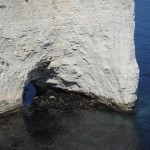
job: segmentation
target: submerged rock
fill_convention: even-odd
[[[0,113],[6,112],[12,109],[20,107],[22,104],[22,97],[24,88],[28,82],[35,80],[44,84],[50,84],[58,88],[85,94],[94,97],[96,97],[95,100],[110,106],[118,106],[119,109],[127,110],[131,110],[134,105],[136,98],[136,91],[138,83],[138,76],[139,72],[135,57],[134,38],[134,0],[127,1],[123,0],[114,1],[108,0],[92,1],[83,1],[69,0],[61,1],[47,0],[31,1],[25,2],[27,1],[14,0],[13,3],[10,1],[0,0],[0,4],[7,7],[0,9]]]

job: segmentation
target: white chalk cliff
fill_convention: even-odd
[[[22,97],[24,88],[27,83],[32,80],[38,80],[47,83],[51,83],[58,87],[66,90],[79,92],[94,96],[100,101],[108,105],[115,104],[119,109],[129,110],[133,107],[136,99],[136,92],[138,81],[139,71],[135,56],[134,37],[134,29],[135,25],[134,18],[134,0],[12,0],[0,0],[0,113],[2,113],[22,105]]]

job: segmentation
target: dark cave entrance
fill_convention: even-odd
[[[40,86],[42,87],[40,87],[39,83],[41,82],[37,83],[39,81],[31,81],[27,83],[24,89],[22,103],[24,108],[28,108],[32,105],[33,101],[36,96],[40,96],[46,92],[47,90],[47,88],[45,87]]]
[[[23,106],[26,107],[30,107],[32,103],[34,97],[38,94],[37,91],[36,87],[35,86],[32,82],[30,82],[25,86],[23,96]]]
[[[56,74],[55,72],[55,68],[51,67],[51,69],[49,66],[51,62],[49,61],[41,61],[37,63],[34,68],[30,71],[29,72],[27,76],[27,80],[26,80],[22,97],[22,104],[24,109],[26,110],[32,106],[33,102],[35,97],[43,95],[47,90],[48,89],[47,85],[51,86],[50,82],[48,85],[47,80],[48,80],[52,78],[55,78]],[[53,84],[52,86],[54,86]]]
[[[97,102],[97,98],[91,95],[87,95],[83,93],[78,92],[65,89],[59,88],[59,84],[63,84],[66,87],[70,86],[69,87],[73,84],[65,81],[59,77],[59,68],[56,66],[52,66],[50,61],[45,62],[41,61],[28,73],[24,89],[23,100],[22,102],[24,107],[25,112],[28,112],[34,114],[46,114],[44,113],[50,110],[48,109],[59,109],[64,110],[73,109],[78,108],[76,109],[83,108],[90,108],[101,107],[101,105]]]

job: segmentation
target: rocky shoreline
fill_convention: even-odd
[[[41,87],[38,86],[40,92],[39,92],[40,94],[34,98],[32,104],[29,108],[25,108],[25,106],[20,106],[13,108],[8,111],[1,114],[0,115],[1,116],[6,116],[10,114],[14,113],[20,110],[21,109],[23,110],[28,109],[28,113],[33,113],[37,111],[37,110],[41,110],[45,111],[48,109],[68,110],[71,109],[103,109],[112,110],[123,113],[134,113],[135,111],[135,109],[131,107],[131,108],[123,106],[119,106],[115,104],[114,104],[110,101],[103,98],[98,98],[91,95],[86,95],[82,93],[72,92],[64,90],[57,88],[50,87],[45,88]]]
[[[76,109],[101,109],[114,110],[120,112],[127,113],[131,113],[135,112],[134,108],[128,109],[121,107],[118,106],[112,103],[103,103],[103,101],[102,100],[98,100],[96,97],[84,95],[84,94],[72,92],[61,90],[63,89],[57,89],[53,88],[46,91],[46,92],[41,95],[38,96],[33,99],[33,102],[30,108],[29,109],[30,113],[34,112],[35,110],[42,109],[46,111],[46,109],[59,109],[63,110]]]

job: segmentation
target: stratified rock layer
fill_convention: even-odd
[[[114,104],[125,110],[130,110],[133,106],[136,99],[135,93],[137,88],[139,72],[135,57],[134,36],[134,0],[27,0],[0,0],[0,113],[13,109],[21,105],[23,92],[25,85],[32,80],[36,80],[45,83],[49,83],[57,87],[67,90],[94,96],[100,101],[106,104]]]

